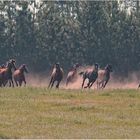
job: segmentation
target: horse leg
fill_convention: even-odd
[[[99,82],[97,80],[97,89],[99,89]]]
[[[8,83],[9,83],[9,87],[11,87],[11,82],[9,78]]]
[[[51,89],[53,86],[55,81],[53,80],[51,84]]]
[[[103,89],[104,83],[104,81],[100,83],[100,89]]]
[[[104,80],[102,83],[101,81],[99,88],[102,89],[103,89],[104,84]]]
[[[16,86],[18,87],[18,83],[15,79]]]
[[[56,87],[57,88],[59,88],[60,81],[58,81]]]
[[[26,80],[24,80],[24,86],[26,86]]]
[[[140,83],[138,86],[139,89],[140,85]]]
[[[8,81],[4,80],[2,80],[1,85],[1,86],[5,87]]]
[[[69,82],[67,78],[66,82],[66,86],[68,86],[68,82]]]
[[[82,87],[83,88],[85,80],[87,79],[85,78],[83,78]]]
[[[66,81],[66,85],[67,87],[68,83],[71,83],[73,78],[72,76],[69,76]]]
[[[90,82],[91,84],[90,80],[87,85],[88,86],[83,87],[85,88],[89,87],[90,89]]]
[[[94,82],[93,80],[89,86],[90,89],[96,80],[94,80]]]
[[[19,86],[22,86],[22,81],[20,79],[19,84]]]
[[[95,81],[93,81],[89,86],[89,88],[91,88]]]
[[[104,81],[100,81],[102,82],[99,82],[99,89],[103,89],[104,83]]]
[[[5,80],[4,82],[2,82],[3,87],[5,87],[7,83]]]
[[[103,86],[104,89],[109,80],[106,80]]]
[[[3,80],[4,79],[0,78],[0,87],[4,86],[3,85]]]
[[[89,84],[89,88],[91,88],[95,81],[96,80],[92,81],[90,85]]]
[[[14,83],[12,78],[10,83],[12,83],[12,87],[14,87]]]
[[[99,83],[98,81],[98,87],[100,90],[103,86],[104,81],[100,81]]]
[[[9,87],[12,87],[10,86],[14,87],[14,83],[12,78],[11,76],[8,80],[9,84]]]
[[[0,81],[0,87],[2,87],[2,81]]]
[[[49,83],[48,87],[49,89],[52,83],[53,79],[52,77]]]
[[[68,86],[69,81],[70,83],[70,78],[68,77],[66,81],[66,86]]]

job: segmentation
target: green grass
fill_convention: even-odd
[[[140,90],[127,89],[105,90],[99,90],[101,91],[93,90],[63,90],[65,89],[57,90],[48,90],[45,88],[39,88],[28,87],[24,88],[0,88],[0,138],[59,138],[84,138],[124,138],[128,139],[129,138],[133,139],[136,138],[140,139]]]

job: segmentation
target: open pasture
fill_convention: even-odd
[[[127,138],[140,138],[140,90],[128,89],[122,89],[92,90],[67,90],[63,89],[57,90],[49,90],[45,88],[25,87],[27,88],[1,88],[0,91],[0,138]]]

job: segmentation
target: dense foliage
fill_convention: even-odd
[[[111,63],[113,65],[115,72],[123,75],[128,73],[130,71],[136,71],[140,69],[140,49],[139,45],[140,41],[140,23],[139,16],[140,18],[139,2],[133,1],[128,2],[106,1],[49,1],[39,2],[18,0],[20,1],[0,1],[0,63],[3,63],[10,58],[16,58],[17,63],[27,63],[31,70],[41,72],[49,69],[58,60],[65,70],[69,69],[73,63],[78,62],[84,65],[92,65],[96,62],[100,64],[103,68],[107,63]]]

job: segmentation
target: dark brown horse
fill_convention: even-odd
[[[12,59],[7,62],[7,66],[5,68],[1,68],[0,71],[0,86],[3,86],[1,85],[5,86],[9,80],[9,86],[11,86],[11,83],[14,88],[14,83],[12,77],[12,67],[15,71],[16,69],[15,62],[17,62],[13,59]]]
[[[14,72],[13,77],[16,84],[16,86],[22,86],[23,81],[26,86],[26,81],[25,77],[24,72],[28,73],[28,70],[26,65],[24,64],[23,64]]]
[[[105,87],[107,84],[110,78],[110,74],[112,71],[112,67],[109,63],[105,68],[104,70],[99,70],[98,73],[97,88],[103,88],[101,89],[105,88]]]
[[[63,69],[61,68],[59,63],[56,63],[54,66],[51,76],[51,78],[50,82],[48,86],[48,88],[52,88],[54,84],[55,81],[57,81],[56,88],[59,88],[59,85],[61,81],[63,78]]]
[[[78,69],[80,65],[77,63],[73,66],[73,67],[68,73],[66,80],[66,86],[70,83],[74,82],[75,78],[76,80],[77,72],[77,67]]]
[[[81,72],[78,74],[83,75],[82,89],[84,85],[85,80],[88,79],[89,80],[87,86],[84,87],[85,88],[89,87],[87,88],[89,88],[93,85],[96,80],[98,76],[98,64],[95,64],[94,68],[92,70],[88,71],[88,70],[84,72]]]

